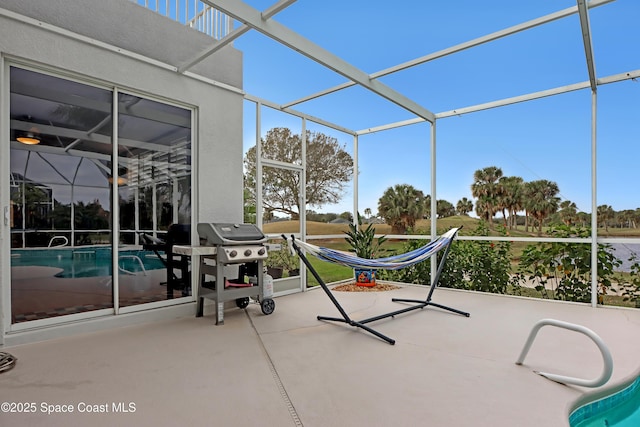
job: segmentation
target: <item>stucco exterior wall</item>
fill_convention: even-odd
[[[172,65],[179,65],[211,45],[212,38],[197,31],[127,0],[0,0],[0,8],[12,11],[105,43]],[[188,71],[237,87],[242,87],[242,74],[239,69],[242,53],[230,46],[226,46]]]

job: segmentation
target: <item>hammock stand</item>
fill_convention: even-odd
[[[438,284],[442,270],[443,270],[450,247],[450,246],[461,227],[452,230],[439,238],[430,242],[426,247],[432,245],[436,247],[434,252],[428,255],[428,259],[444,248],[444,253],[438,265],[436,273],[427,296],[425,300],[404,299],[398,298],[392,298],[392,302],[403,302],[416,304],[405,308],[357,321],[350,318],[305,255],[296,241],[293,235],[291,235],[291,245],[297,254],[318,282],[324,291],[342,316],[342,318],[337,317],[317,316],[318,320],[342,322],[364,330],[378,337],[392,345],[395,345],[395,340],[365,325],[372,322],[430,306],[437,307],[469,318],[470,313],[436,303],[431,301],[434,291]],[[411,261],[407,260],[406,254],[385,258],[384,260],[404,259],[405,265],[410,265]],[[316,256],[324,261],[336,262],[333,259],[323,256]],[[402,268],[397,265],[393,265],[390,269],[397,269]],[[346,261],[339,261],[340,264],[349,266]],[[443,240],[447,240],[441,247],[437,247]],[[382,268],[379,263],[376,268]],[[286,241],[287,239],[283,234],[282,236]],[[364,262],[369,261],[361,259]]]

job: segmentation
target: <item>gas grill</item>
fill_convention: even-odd
[[[227,263],[241,263],[252,261],[267,259],[267,249],[264,245],[268,239],[255,225],[251,224],[207,223],[199,223],[197,229],[200,237],[201,245],[218,247],[219,259]]]
[[[214,223],[200,223],[197,227],[201,247],[213,247],[212,255],[205,255],[200,257],[200,278],[199,283],[197,316],[203,316],[203,306],[205,297],[216,301],[216,325],[224,324],[223,310],[225,301],[235,300],[238,307],[243,308],[247,307],[252,296],[260,301],[262,312],[267,315],[271,314],[275,308],[275,303],[271,297],[272,289],[272,282],[265,287],[263,269],[263,262],[268,256],[266,244],[268,239],[254,224]]]

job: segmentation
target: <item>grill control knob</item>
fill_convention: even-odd
[[[250,250],[252,249],[247,249],[244,251],[244,255],[247,257],[251,256],[252,251]]]
[[[237,251],[235,250],[231,250],[229,253],[229,257],[231,257],[232,258],[237,256]]]
[[[260,256],[265,254],[266,250],[265,252],[265,248],[262,248],[258,250],[258,255],[260,255]]]

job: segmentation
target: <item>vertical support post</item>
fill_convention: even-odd
[[[13,207],[8,194],[10,192],[2,191],[0,194],[0,204],[3,208],[3,222],[4,226],[0,228],[0,264],[2,267],[0,270],[0,346],[4,345],[5,337],[5,333],[9,328],[11,321],[10,317],[11,283],[10,268],[6,268],[4,263],[10,256],[11,229],[13,225],[11,221],[11,216]],[[4,112],[10,112],[8,67],[5,68],[4,57],[0,56],[0,108],[3,112],[0,116],[0,129],[9,129],[8,121],[10,115]],[[9,153],[9,132],[2,132],[0,135],[0,171],[4,171],[0,176],[0,188],[6,188],[11,184],[4,181],[8,178],[11,182],[13,175],[10,168]]]
[[[437,206],[436,183],[436,122],[435,120],[430,124],[431,134],[431,138],[430,145],[431,149],[430,153],[431,173],[431,202],[430,206],[431,212],[431,241],[437,238]],[[437,256],[432,256],[430,262],[431,272],[430,279],[432,285],[436,279],[437,280],[436,274],[437,264]]]
[[[263,211],[262,188],[262,156],[260,131],[261,127],[261,103],[256,101],[256,128],[255,132],[256,144],[256,224],[258,228],[263,229],[263,218],[264,214]]]
[[[172,191],[171,199],[172,207],[172,223],[180,223],[179,216],[179,194],[178,196],[179,188],[178,181],[175,177],[171,177],[170,179]]]
[[[354,161],[353,172],[353,212],[354,216],[353,221],[354,225],[358,226],[358,221],[357,217],[358,213],[358,188],[359,184],[358,179],[358,149],[359,151],[358,142],[358,135],[354,135],[354,144],[353,157]]]
[[[306,179],[307,157],[307,142],[306,119],[302,117],[301,142],[301,160],[302,170],[298,172],[300,174],[299,199],[299,204],[301,208],[300,217],[300,226],[301,240],[305,242],[306,230]]]
[[[139,180],[136,180],[134,191],[134,204],[135,208],[134,211],[134,227],[136,231],[140,231],[140,199],[139,195],[140,191]],[[135,237],[136,245],[139,241],[139,235],[140,234],[136,233]],[[140,170],[138,165],[135,170]]]
[[[300,214],[300,222],[299,226],[300,232],[300,239],[304,242],[306,242],[307,228],[306,205],[307,198],[306,191],[307,152],[307,137],[306,126],[307,122],[305,118],[302,118],[302,145],[301,149],[302,159],[302,170],[299,171],[300,177],[300,187],[299,191],[300,197],[300,204],[304,210]],[[303,268],[299,268],[300,291],[305,292],[307,289],[307,269]],[[300,266],[300,261],[298,261],[298,265]]]
[[[597,239],[598,235],[597,228],[598,224],[597,209],[597,138],[596,134],[597,122],[597,92],[592,89],[591,104],[591,154],[591,176],[592,198],[591,233],[591,303],[592,307],[597,307],[598,299],[597,300],[598,290],[598,246]]]
[[[112,281],[113,305],[115,314],[119,314],[119,271],[118,267],[119,253],[119,201],[118,166],[119,168],[118,155],[118,91],[114,89],[112,97],[112,131],[112,166],[111,175],[113,178],[111,184],[111,224],[112,240],[111,244],[112,250]]]

